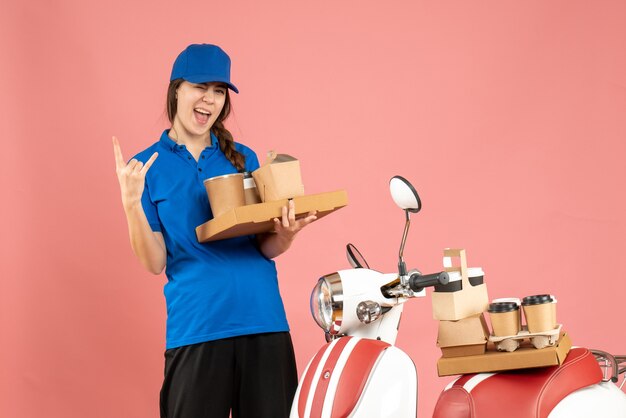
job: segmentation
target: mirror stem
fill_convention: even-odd
[[[403,259],[403,254],[406,241],[408,235],[408,231],[410,226],[410,214],[408,210],[405,210],[406,219],[405,226],[402,238],[399,254],[399,261],[398,265],[399,273],[400,277],[403,277],[407,275],[406,265]]]

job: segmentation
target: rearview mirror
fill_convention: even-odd
[[[400,176],[395,176],[391,178],[389,187],[393,199],[397,206],[404,210],[414,213],[420,212],[421,206],[421,201],[417,192],[408,180]]]

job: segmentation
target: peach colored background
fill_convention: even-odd
[[[127,157],[154,142],[166,124],[164,101],[171,63],[179,51],[192,41],[222,44],[234,60],[233,79],[242,93],[234,99],[235,113],[230,125],[236,137],[262,154],[271,148],[300,157],[308,193],[346,188],[351,205],[304,231],[291,251],[278,259],[281,287],[291,323],[300,373],[324,339],[309,316],[308,295],[319,275],[349,267],[344,258],[344,243],[355,242],[374,268],[393,272],[404,218],[388,196],[387,181],[396,173],[411,179],[423,198],[424,210],[415,218],[405,254],[409,265],[430,272],[440,268],[442,248],[452,245],[467,248],[470,264],[484,267],[491,298],[549,292],[559,297],[559,315],[576,344],[626,353],[626,339],[621,330],[624,289],[626,144],[626,3],[619,1],[454,1],[338,2],[74,1],[39,2],[4,2],[0,14],[1,114],[3,124],[1,232],[0,345],[0,415],[4,417],[156,417],[163,362],[165,308],[161,290],[165,279],[145,273],[131,253],[115,173],[110,135],[118,135]],[[419,371],[419,416],[430,416],[438,393],[450,379],[436,377],[436,323],[431,316],[430,298],[411,301],[405,310],[398,345],[414,359]]]

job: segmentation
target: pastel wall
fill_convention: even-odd
[[[421,194],[424,210],[415,217],[405,254],[409,265],[430,272],[440,269],[443,247],[466,247],[470,264],[484,267],[491,298],[551,292],[559,298],[559,318],[576,344],[625,353],[626,336],[620,334],[625,281],[621,266],[625,245],[626,65],[626,3],[619,1],[522,1],[286,2],[43,1],[3,3],[0,15],[1,113],[3,129],[0,269],[0,415],[4,417],[157,417],[163,362],[165,308],[161,291],[165,280],[143,271],[130,250],[114,167],[110,136],[117,134],[127,157],[154,142],[166,124],[164,100],[171,62],[189,42],[210,42],[222,45],[233,58],[233,79],[240,89],[230,126],[236,137],[262,154],[270,148],[299,156],[308,193],[347,188],[351,205],[303,231],[290,251],[278,259],[281,286],[292,329],[300,372],[324,339],[309,316],[308,295],[318,276],[346,267],[344,244],[353,241],[375,269],[394,271],[404,217],[390,199],[386,182],[397,173],[411,180]],[[420,373],[419,416],[430,416],[437,396],[449,379],[436,377],[436,323],[432,318],[429,297],[407,304],[397,344],[413,358]]]

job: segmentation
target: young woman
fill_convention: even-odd
[[[298,231],[316,219],[315,213],[296,221],[293,203],[283,208],[282,219],[275,219],[274,233],[255,236],[247,236],[200,244],[196,239],[195,227],[212,218],[203,180],[215,176],[246,171],[252,172],[260,166],[255,153],[244,145],[235,142],[223,123],[231,109],[229,90],[239,93],[230,80],[230,57],[216,45],[196,44],[186,48],[174,62],[167,95],[167,111],[171,126],[157,142],[125,163],[118,140],[113,138],[116,168],[133,251],[145,267],[154,274],[160,274],[165,267],[168,280],[164,288],[167,308],[165,375],[160,397],[161,417],[178,418],[228,417],[231,410],[233,418],[287,417],[297,385],[295,362],[288,326],[278,286],[276,268],[271,259],[288,250]]]

